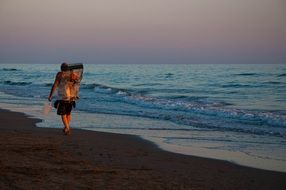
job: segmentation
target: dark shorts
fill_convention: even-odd
[[[56,109],[57,107],[57,114],[60,115],[69,115],[71,112],[73,107],[75,107],[75,101],[69,101],[57,100],[54,105],[55,107]]]

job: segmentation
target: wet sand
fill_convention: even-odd
[[[213,189],[224,190],[241,189],[245,190],[250,189],[260,190],[285,189],[286,185],[286,173],[268,171],[245,167],[237,165],[224,161],[177,154],[168,152],[161,150],[151,143],[141,139],[136,136],[87,131],[72,129],[72,136],[63,136],[61,129],[45,129],[35,127],[35,123],[40,120],[27,118],[24,114],[12,112],[4,110],[0,110],[0,156],[0,189],[121,189],[192,189],[196,190],[205,189]]]

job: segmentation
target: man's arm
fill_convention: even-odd
[[[48,98],[49,101],[51,101],[53,94],[57,87],[60,81],[61,75],[60,71],[59,73],[57,73],[56,77],[51,89],[50,94]]]

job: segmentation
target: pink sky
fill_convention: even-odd
[[[51,0],[47,1],[33,0],[0,0],[0,63],[24,62],[43,63],[61,62],[63,59],[67,60],[82,61],[90,63],[213,63],[226,62],[230,63],[241,62],[262,62],[277,63],[286,62],[286,0],[143,0]]]

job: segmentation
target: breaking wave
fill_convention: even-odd
[[[18,69],[12,68],[4,68],[0,70],[4,71],[18,71]]]
[[[284,73],[279,75],[277,76],[279,77],[286,77],[286,73]]]
[[[32,84],[32,82],[13,82],[9,80],[5,81],[4,80],[3,84],[10,85],[24,86]]]
[[[95,83],[91,84],[84,84],[81,86],[85,89],[93,89],[95,93],[102,94],[107,94],[115,100],[129,105],[133,105],[137,107],[137,109],[132,109],[128,110],[124,109],[108,110],[110,111],[102,110],[96,110],[91,108],[83,111],[91,111],[123,115],[128,115],[158,119],[171,121],[176,123],[185,125],[219,130],[223,130],[255,134],[259,134],[275,136],[286,136],[286,117],[284,113],[276,112],[278,113],[263,111],[247,110],[239,109],[235,109],[230,106],[233,104],[222,101],[214,101],[210,100],[206,97],[177,95],[164,97],[153,97],[142,94],[140,90],[117,88],[106,85]]]

